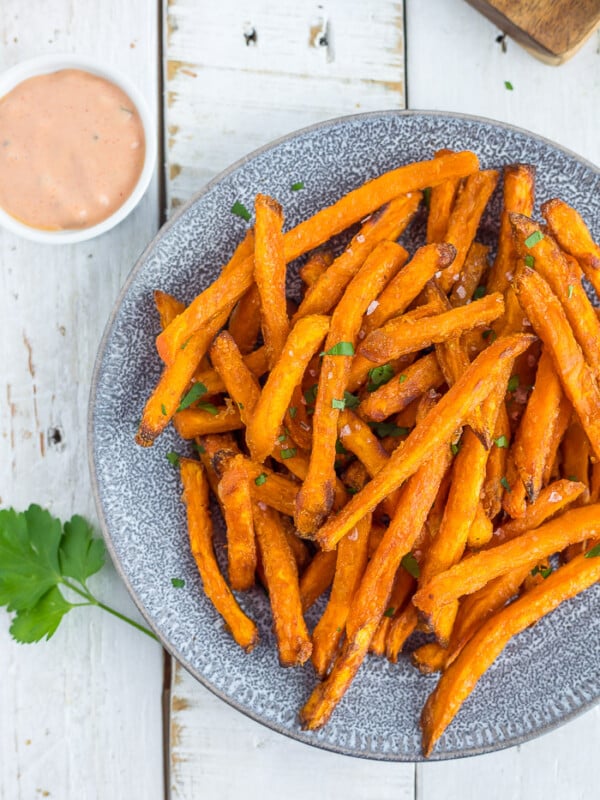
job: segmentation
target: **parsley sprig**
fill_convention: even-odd
[[[105,548],[102,540],[94,537],[91,526],[83,517],[76,515],[64,524],[38,505],[32,504],[26,511],[18,512],[12,509],[0,510],[0,606],[6,606],[9,612],[16,612],[9,630],[15,640],[22,643],[31,643],[52,637],[65,614],[75,607],[96,606],[126,622],[152,638],[156,638],[151,631],[98,600],[87,587],[87,580],[101,569],[105,562]],[[72,602],[65,597],[64,590],[83,599],[82,602]]]

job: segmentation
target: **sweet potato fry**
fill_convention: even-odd
[[[246,355],[253,351],[257,341],[261,326],[260,307],[260,297],[258,288],[254,283],[240,299],[234,308],[229,319],[228,329],[242,355]]]
[[[442,478],[450,459],[449,449],[438,447],[431,451],[431,459],[422,465],[409,480],[404,488],[391,523],[378,549],[368,564],[361,582],[352,602],[346,623],[346,639],[327,679],[316,687],[300,713],[300,717],[305,728],[316,729],[325,724],[348,688],[368,652],[370,643],[387,605],[396,572],[403,556],[410,551],[436,495]]]
[[[472,299],[480,283],[482,277],[488,265],[487,258],[489,247],[474,241],[469,250],[462,270],[457,281],[455,281],[449,296],[450,306],[455,307],[468,304]]]
[[[256,550],[250,487],[245,460],[242,455],[233,457],[226,466],[218,486],[218,494],[223,510],[227,532],[229,581],[233,590],[245,591],[253,586],[256,567]]]
[[[444,241],[456,247],[456,256],[451,265],[445,269],[439,279],[440,287],[448,294],[462,269],[467,255],[473,241],[484,210],[498,180],[498,173],[494,169],[472,173],[467,179],[462,190],[457,198],[450,216]]]
[[[480,354],[465,373],[432,410],[414,429],[400,450],[395,451],[386,465],[361,492],[354,496],[346,506],[334,517],[327,521],[315,536],[323,549],[332,549],[343,535],[349,531],[364,514],[373,509],[382,499],[401,485],[426,459],[428,454],[441,443],[448,443],[456,430],[473,408],[479,405],[495,386],[504,373],[506,361],[511,361],[528,347],[534,340],[532,336],[519,335],[496,341]]]
[[[251,418],[261,393],[259,384],[256,378],[243,361],[242,356],[231,334],[223,330],[214,340],[210,350],[210,357],[213,365],[223,380],[227,392],[239,411],[242,422],[247,426]]]
[[[573,597],[600,580],[600,559],[581,555],[552,574],[544,581],[488,620],[463,648],[453,664],[448,667],[426,704],[421,717],[423,732],[423,748],[425,755],[430,755],[435,744],[481,676],[494,661],[511,637],[532,625],[567,599]]]
[[[358,409],[359,415],[365,419],[377,422],[383,421],[393,414],[401,411],[417,398],[431,389],[437,389],[444,381],[444,376],[441,371],[436,355],[432,353],[421,358],[408,367],[392,377],[390,381],[374,391],[366,395]]]
[[[282,421],[291,401],[294,389],[300,385],[302,377],[308,363],[329,331],[330,318],[323,316],[310,316],[301,319],[294,325],[285,343],[281,356],[272,368],[252,415],[247,421],[246,440],[253,458],[261,463],[273,450]]]
[[[558,472],[553,471],[559,456],[559,448],[572,417],[572,407],[570,402],[563,392],[563,395],[556,420],[553,428],[548,451],[548,458],[544,470],[542,482],[545,486],[552,480],[559,477]]]
[[[160,290],[155,290],[153,294],[155,305],[159,314],[161,329],[166,328],[175,317],[185,309],[185,304],[181,302],[172,296]]]
[[[179,351],[169,365],[165,367],[158,384],[145,405],[139,428],[136,437],[136,442],[142,446],[151,446],[155,440],[166,427],[176,413],[178,406],[213,338],[224,323],[229,312],[229,308],[210,321],[205,328],[192,336]]]
[[[549,457],[553,429],[557,419],[562,396],[561,385],[548,350],[544,348],[540,358],[534,386],[517,430],[510,454],[514,468],[507,479],[508,487],[503,500],[503,508],[514,517],[522,516],[526,508],[518,501],[523,495],[518,483],[522,483],[530,504],[535,501],[542,487],[544,469]]]
[[[497,293],[485,297],[468,305],[420,320],[418,325],[404,316],[393,319],[381,328],[371,332],[359,346],[358,354],[377,364],[382,364],[406,354],[422,349],[438,342],[443,342],[475,327],[487,325],[503,314],[504,302],[501,294]]]
[[[191,550],[199,571],[205,592],[217,611],[223,618],[228,629],[237,643],[247,651],[251,651],[258,640],[258,631],[254,622],[246,616],[239,606],[221,574],[214,554],[212,536],[212,523],[209,509],[208,482],[200,463],[183,457],[180,461],[180,471],[183,488],[183,500],[186,506]]]
[[[450,643],[446,652],[446,665],[452,664],[464,646],[485,621],[501,608],[518,593],[519,588],[530,573],[530,566],[512,571],[498,577],[491,581],[475,593],[465,596],[461,601],[452,634]]]
[[[446,268],[450,265],[455,255],[455,249],[452,245],[444,244],[430,244],[418,249],[412,259],[404,266],[400,270],[380,294],[376,301],[369,306],[362,325],[362,331],[366,334],[382,326],[390,319],[403,313],[423,289],[425,285],[437,272]]]
[[[513,569],[519,569],[536,563],[574,543],[598,536],[600,532],[600,506],[589,505],[567,511],[563,515],[496,547],[481,551],[455,565],[448,570],[433,577],[419,588],[413,599],[414,603],[429,620],[442,607],[464,595],[473,593],[491,580]]]
[[[443,672],[446,662],[448,651],[436,642],[429,642],[421,646],[412,652],[411,657],[412,662],[422,674],[431,674],[435,672]]]
[[[174,426],[179,434],[183,439],[191,439],[209,434],[226,432],[236,430],[243,427],[239,411],[232,406],[221,406],[219,407],[212,407],[210,411],[199,408],[190,408],[176,413],[173,419]]]
[[[399,197],[379,212],[371,217],[363,224],[346,249],[318,279],[309,287],[295,316],[294,321],[304,316],[329,312],[340,299],[349,283],[375,248],[385,241],[389,244],[394,243],[394,248],[389,248],[390,253],[394,253],[399,266],[405,263],[408,257],[407,251],[395,242],[412,218],[419,205],[420,193],[416,193],[409,197]]]
[[[502,479],[506,476],[506,464],[511,435],[509,418],[504,404],[502,404],[499,411],[493,436],[493,444],[489,454],[486,469],[486,476],[482,490],[482,502],[484,510],[490,519],[494,519],[501,510],[503,491]]]
[[[586,277],[595,289],[596,293],[600,298],[600,247],[593,240],[587,226],[577,211],[564,202],[558,199],[552,199],[542,205],[542,214],[552,234],[556,239],[562,250],[574,257],[578,262]]]
[[[503,206],[500,223],[497,254],[489,275],[487,285],[489,292],[499,291],[504,293],[508,289],[514,273],[518,256],[512,234],[512,228],[510,223],[509,214],[514,212],[530,217],[533,213],[535,189],[535,167],[525,164],[516,164],[504,166]]]
[[[571,481],[577,481],[585,486],[585,490],[578,500],[578,505],[582,505],[589,501],[589,494],[590,478],[589,473],[590,459],[590,451],[589,442],[581,425],[578,420],[574,417],[565,434],[561,445],[562,459],[561,470],[563,475]]]
[[[519,301],[524,309],[535,331],[543,341],[551,356],[565,392],[573,406],[587,435],[596,458],[600,458],[600,394],[591,369],[585,362],[581,349],[576,341],[561,304],[542,277],[528,266],[520,269],[515,280],[515,287]]]
[[[460,184],[460,178],[451,178],[430,189],[427,223],[427,243],[433,243],[444,242],[450,216]],[[436,151],[435,158],[447,155],[453,151],[446,149]]]
[[[392,663],[396,663],[399,655],[407,640],[417,628],[418,620],[418,613],[411,601],[406,607],[397,617],[393,619],[387,634],[386,645],[386,656]]]
[[[299,275],[306,286],[310,287],[332,263],[334,259],[333,253],[328,250],[319,250],[310,255],[299,271]]]
[[[207,390],[206,396],[227,392],[224,382],[219,374],[213,369],[201,369],[196,371],[195,376],[195,381],[203,384]],[[264,346],[243,357],[243,361],[246,366],[255,377],[259,378],[267,372],[268,368],[268,364],[266,351]]]
[[[260,297],[261,315],[261,325],[270,366],[272,369],[281,354],[289,331],[289,321],[287,316],[285,291],[286,265],[282,230],[283,222],[283,213],[280,205],[270,197],[258,193],[255,202],[255,231],[254,276]]]
[[[534,259],[536,272],[545,280],[562,305],[575,337],[582,349],[586,359],[594,371],[597,378],[600,374],[600,323],[581,283],[581,271],[577,265],[573,266],[563,255],[551,236],[543,235],[539,225],[527,217],[511,213],[510,220],[516,234],[518,252],[524,257],[530,254]],[[543,237],[529,249],[524,242],[531,242],[531,237]]]
[[[372,299],[395,273],[399,265],[397,248],[394,243],[382,242],[373,251],[349,285],[334,312],[326,341],[318,387],[313,425],[313,437],[320,445],[312,450],[308,474],[298,494],[296,512],[294,518],[299,534],[306,536],[312,535],[332,508],[333,500],[335,449],[338,417],[345,404],[344,396],[350,372],[351,361],[362,317]]]
[[[254,506],[254,525],[269,595],[278,647],[280,664],[285,667],[301,665],[310,657],[312,646],[302,613],[296,562],[277,512],[261,504]]]
[[[311,659],[317,675],[322,678],[326,676],[340,643],[351,603],[364,572],[367,560],[368,541],[372,515],[368,514],[357,525],[355,529],[344,537],[338,544],[336,566],[329,600],[322,616],[312,634],[313,649]]]
[[[416,580],[401,565],[396,573],[391,593],[385,610],[370,644],[369,651],[375,655],[381,656],[385,655],[387,637],[393,620],[397,614],[401,613],[413,592],[416,586]]]
[[[493,534],[493,525],[480,502],[478,505],[475,516],[469,529],[467,540],[467,544],[470,549],[475,550],[479,549],[491,541]]]
[[[388,172],[350,192],[333,205],[325,208],[284,234],[284,253],[286,263],[321,245],[332,237],[363,219],[394,199],[430,186],[434,186],[449,178],[466,176],[478,168],[478,157],[468,150],[429,161],[412,163]],[[179,348],[194,332],[200,329],[217,314],[235,304],[251,284],[254,268],[254,261],[251,251],[243,257],[240,251],[228,264],[214,283],[192,301],[190,305],[157,339],[158,352],[166,362],[171,361]],[[252,244],[245,243],[246,250],[252,251]]]
[[[312,560],[303,573],[300,580],[300,595],[303,612],[307,611],[330,586],[333,580],[337,556],[337,551],[317,551]]]

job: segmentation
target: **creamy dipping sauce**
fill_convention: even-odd
[[[59,230],[90,227],[108,218],[124,203],[135,187],[143,169],[145,154],[144,130],[138,111],[127,94],[110,81],[82,70],[66,69],[25,80],[0,99],[0,208],[24,224],[38,229]]]

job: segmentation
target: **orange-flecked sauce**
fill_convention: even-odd
[[[137,110],[126,93],[110,81],[82,70],[67,69],[26,79],[0,99],[0,208],[23,223],[37,229],[60,230],[90,227],[111,216],[131,194],[142,172],[145,154],[144,128]]]

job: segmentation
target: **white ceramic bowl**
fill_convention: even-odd
[[[155,167],[157,148],[155,120],[150,116],[145,99],[137,88],[126,76],[109,66],[81,56],[64,54],[51,54],[23,61],[0,74],[0,99],[21,82],[32,77],[57,71],[63,69],[80,69],[109,80],[126,92],[136,107],[143,125],[145,136],[145,158],[143,168],[135,188],[123,204],[111,215],[100,223],[86,228],[55,231],[41,230],[24,224],[8,214],[0,207],[0,225],[11,232],[30,240],[50,244],[64,244],[80,242],[93,238],[111,229],[124,219],[136,206],[144,194],[150,182]]]

